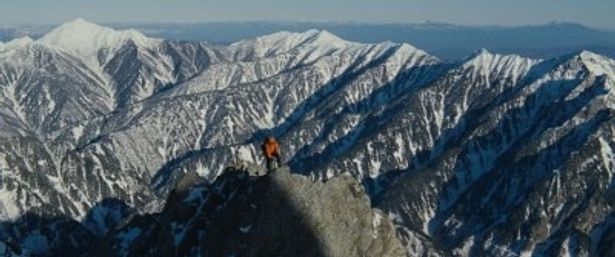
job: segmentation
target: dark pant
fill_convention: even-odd
[[[269,171],[271,171],[282,166],[281,162],[281,158],[280,155],[275,155],[271,157],[273,158],[266,158],[266,163],[268,172]],[[276,161],[277,167],[276,165],[274,169],[273,163],[274,165],[274,158]]]

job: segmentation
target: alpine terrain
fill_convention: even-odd
[[[388,42],[369,44],[348,42],[326,31],[310,30],[300,33],[282,32],[225,45],[148,38],[136,30],[119,31],[78,19],[56,28],[39,39],[21,38],[0,44],[0,254],[40,256],[492,256],[615,256],[615,61],[586,50],[547,60],[491,53],[484,49],[455,62],[445,62],[411,45]],[[269,134],[278,138],[286,166],[264,176],[260,145]]]

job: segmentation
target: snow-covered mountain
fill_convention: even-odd
[[[566,254],[601,256],[613,255],[615,188],[613,151],[615,61],[587,51],[545,60],[490,53],[485,49],[455,63],[444,62],[410,45],[387,42],[372,44],[351,43],[325,31],[310,30],[303,33],[283,32],[226,45],[151,39],[134,30],[118,31],[81,20],[66,23],[37,40],[23,38],[0,44],[0,169],[3,175],[0,190],[0,218],[4,232],[35,254],[81,253],[133,214],[161,212],[169,192],[183,174],[195,172],[211,182],[228,166],[239,162],[261,163],[260,142],[267,135],[276,135],[282,144],[284,158],[294,172],[325,180],[346,173],[364,182],[373,206],[389,214],[409,255],[454,256],[562,256]]]

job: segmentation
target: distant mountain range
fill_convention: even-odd
[[[311,29],[299,33],[284,31],[227,44],[170,40],[147,36],[137,30],[117,30],[79,19],[62,25],[36,38],[23,37],[0,43],[0,248],[21,248],[35,256],[135,256],[188,253],[206,256],[211,252],[261,254],[258,244],[247,244],[251,229],[264,229],[278,217],[290,224],[298,223],[302,235],[326,252],[399,253],[400,248],[409,256],[615,256],[615,60],[586,50],[543,59],[479,50],[455,61],[445,61],[408,43],[361,43],[346,40],[331,32]],[[266,134],[278,137],[289,170],[254,182],[222,173],[230,166],[263,163],[260,145]],[[265,252],[308,253],[279,243]],[[199,246],[218,240],[238,249]],[[257,207],[285,208],[273,217]],[[178,191],[187,175],[198,181]],[[280,240],[284,228],[274,227],[280,233],[262,240]],[[258,192],[286,202],[263,200]],[[351,214],[341,206],[363,211]],[[346,230],[358,233],[340,239]],[[247,218],[235,209],[255,214]],[[322,224],[335,221],[340,223],[324,228]],[[395,234],[396,240],[381,240]],[[272,179],[279,190],[269,186]],[[445,30],[445,25],[429,25]],[[310,209],[312,202],[322,207]]]
[[[583,50],[587,50],[615,58],[615,31],[595,29],[572,23],[553,23],[540,25],[513,27],[491,26],[461,26],[443,23],[429,22],[413,24],[383,24],[308,22],[212,22],[187,24],[178,23],[144,24],[109,24],[117,28],[135,28],[150,36],[172,40],[203,41],[215,43],[229,43],[282,31],[301,32],[311,29],[325,30],[349,40],[365,43],[376,43],[388,40],[399,43],[408,42],[419,48],[423,49],[444,60],[455,60],[465,57],[482,48],[486,48],[498,53],[515,54],[536,58],[548,58]],[[0,41],[6,41],[19,36],[27,35],[37,38],[53,28],[52,26],[23,26],[0,28]]]

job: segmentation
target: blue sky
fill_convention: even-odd
[[[278,0],[127,0],[3,0],[0,10],[0,24],[57,24],[80,17],[97,22],[189,22],[212,21],[348,21],[383,23],[395,22],[414,23],[428,20],[465,25],[504,25],[508,26],[542,24],[554,21],[579,23],[594,27],[615,29],[615,0],[429,0]]]

